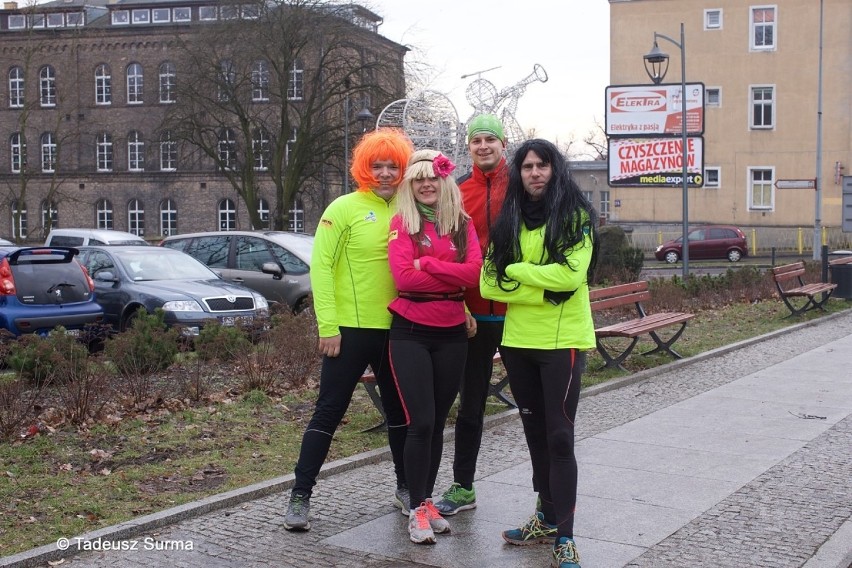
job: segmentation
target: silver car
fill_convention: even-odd
[[[313,236],[281,231],[215,231],[168,236],[160,245],[180,250],[192,256],[220,274],[223,279],[243,285],[260,293],[270,302],[285,303],[297,312],[308,306],[308,298],[311,291],[309,275]]]

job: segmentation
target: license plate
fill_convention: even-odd
[[[252,321],[252,316],[222,316],[220,319],[221,324],[224,326],[249,325]]]

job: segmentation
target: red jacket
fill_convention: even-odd
[[[484,256],[490,241],[489,236],[490,229],[498,214],[503,203],[508,182],[508,167],[504,157],[496,168],[488,173],[484,172],[474,165],[471,173],[459,178],[458,182],[462,195],[464,210],[471,216],[478,237],[482,252]],[[505,303],[482,299],[477,286],[465,290],[465,301],[470,312],[476,316],[504,316],[506,312],[506,307]]]

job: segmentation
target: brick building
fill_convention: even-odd
[[[0,99],[0,193],[5,211],[0,215],[0,237],[40,243],[47,226],[112,228],[132,232],[154,241],[161,235],[203,230],[252,228],[245,201],[230,180],[236,169],[227,164],[239,147],[230,129],[220,129],[218,146],[212,155],[170,131],[169,120],[189,83],[197,83],[198,65],[186,49],[188,40],[210,41],[210,57],[221,57],[221,33],[236,26],[257,26],[270,3],[225,4],[213,0],[117,0],[61,0],[24,9],[9,1],[0,12],[0,61],[7,80]],[[361,73],[358,94],[351,106],[369,104],[375,112],[404,94],[403,59],[407,49],[377,34],[381,17],[355,4],[334,6],[317,2],[314,8],[332,11],[352,32],[347,38],[351,52],[375,60],[377,73]],[[277,102],[271,70],[279,61],[257,59],[238,72],[251,80],[244,87],[247,103],[274,125],[285,108],[297,125],[318,88],[311,81],[320,65],[322,30],[311,30],[312,43],[286,70],[287,86]],[[320,210],[343,190],[344,102],[349,106],[349,92],[341,92],[324,101],[323,120],[335,139],[322,147],[328,154],[320,175],[313,175],[283,209],[290,212],[290,229],[312,232]],[[266,224],[277,207],[274,175],[282,174],[269,164],[269,137],[257,128],[244,159],[252,160],[258,217]],[[234,82],[238,70],[223,71],[224,79]],[[215,103],[228,99],[221,92],[208,98]],[[350,131],[357,137],[354,116],[350,116]],[[233,51],[246,47],[234,40]],[[383,87],[372,89],[366,80]]]

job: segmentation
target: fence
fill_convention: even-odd
[[[812,256],[814,227],[741,227],[746,236],[750,254],[755,256],[768,255],[774,247],[776,252]],[[633,246],[641,249],[647,254],[653,253],[657,247],[662,243],[682,236],[682,227],[667,225],[669,226],[643,226],[633,227],[623,226],[630,236]],[[852,233],[843,233],[840,227],[822,227],[821,232],[821,244],[828,247],[828,251],[843,250],[852,250]]]

